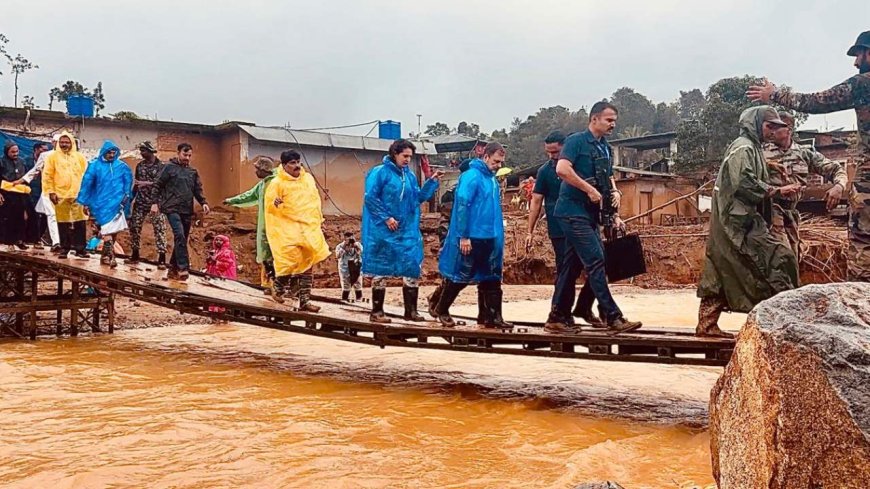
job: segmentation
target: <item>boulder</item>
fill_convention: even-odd
[[[837,488],[844,489],[870,487],[870,283],[842,283],[809,286],[783,293],[761,303],[750,313],[740,334],[731,360],[711,393],[710,410],[711,451],[714,476],[721,489]]]

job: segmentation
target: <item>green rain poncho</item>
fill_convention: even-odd
[[[256,262],[260,264],[272,260],[272,254],[269,245],[265,228],[264,199],[267,187],[274,177],[277,171],[276,169],[272,174],[261,180],[254,187],[243,193],[225,200],[225,204],[228,205],[241,208],[257,206],[258,212],[256,238]]]
[[[723,298],[727,303],[727,311],[748,312],[758,303],[783,291],[799,286],[797,259],[791,250],[777,241],[769,234],[767,225],[760,211],[769,188],[767,164],[762,155],[761,142],[763,114],[768,105],[746,109],[740,116],[740,135],[728,148],[716,181],[712,201],[710,232],[707,243],[704,267],[698,289],[698,297]]]

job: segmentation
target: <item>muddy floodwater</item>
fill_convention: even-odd
[[[490,488],[568,487],[587,480],[616,480],[630,489],[707,487],[712,483],[708,435],[705,430],[708,391],[722,369],[517,357],[393,348],[385,350],[233,324],[144,329],[93,337],[0,342],[0,486],[15,488],[169,487]],[[546,301],[509,304],[505,311],[513,317],[548,307]],[[668,297],[637,298],[667,310]],[[623,297],[626,313],[637,305]],[[692,301],[690,294],[675,301]]]

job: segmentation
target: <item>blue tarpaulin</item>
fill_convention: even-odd
[[[46,141],[18,136],[13,135],[0,131],[0,150],[5,146],[6,142],[10,140],[14,142],[18,145],[21,159],[26,160],[32,157],[34,144],[38,142],[49,142],[51,141]],[[1,153],[0,157],[2,157]]]

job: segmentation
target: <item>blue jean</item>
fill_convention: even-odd
[[[556,295],[558,303],[555,308],[558,313],[565,317],[570,316],[573,299],[573,290],[577,279],[584,268],[587,272],[587,282],[594,296],[598,301],[600,310],[606,321],[610,322],[622,316],[621,312],[614,300],[608,287],[605,269],[604,249],[597,223],[592,218],[585,216],[558,217],[558,220],[565,234],[568,248],[563,261],[563,266],[558,275],[556,286]]]
[[[576,257],[569,260],[568,256],[573,254],[565,237],[550,237],[551,242],[554,250],[556,270],[556,290],[552,299],[551,303],[553,311],[559,311],[558,305],[562,302],[569,304],[574,301],[574,296],[576,281],[582,271],[582,265]],[[587,313],[592,311],[592,307],[595,299],[590,282],[588,278],[584,283],[578,296],[575,307],[575,313]],[[565,286],[560,289],[558,285],[558,279],[567,260],[570,266],[579,268],[578,270],[574,270],[570,276],[575,277],[569,286]],[[569,320],[571,315],[561,317],[561,320]]]
[[[190,267],[190,263],[188,249],[188,240],[193,216],[189,214],[185,214],[171,213],[166,215],[169,224],[173,234],[174,241],[172,254],[170,260],[170,266],[174,269],[181,271],[187,271]]]

